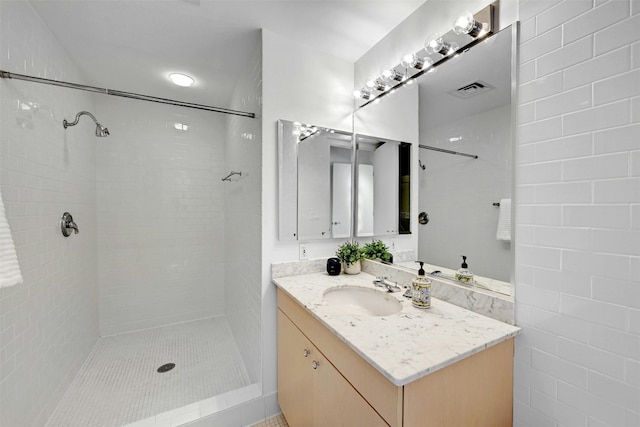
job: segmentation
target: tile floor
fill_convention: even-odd
[[[257,423],[250,427],[287,427],[289,426],[283,414],[281,413],[264,421]]]
[[[230,394],[234,390],[249,387],[250,381],[225,317],[216,317],[202,320],[136,332],[100,338],[82,369],[75,378],[48,422],[46,427],[79,426],[86,427],[119,426],[138,421],[220,395]],[[168,362],[177,364],[170,372],[158,373],[157,368]]]

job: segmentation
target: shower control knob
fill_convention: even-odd
[[[72,216],[69,212],[65,212],[62,216],[60,221],[61,231],[64,237],[69,237],[72,233],[78,235],[79,231],[78,227],[74,221]]]

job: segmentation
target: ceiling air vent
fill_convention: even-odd
[[[476,81],[457,89],[458,90],[449,91],[450,94],[463,99],[467,99],[477,95],[488,91],[494,89],[494,87],[484,82],[480,81]]]

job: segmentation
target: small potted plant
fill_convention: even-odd
[[[370,243],[368,243],[363,246],[362,251],[366,259],[378,260],[390,263],[394,262],[393,261],[393,256],[389,251],[387,246],[380,240],[374,240]]]
[[[341,261],[345,274],[358,274],[361,270],[361,260],[364,259],[364,255],[357,242],[347,242],[341,245],[340,245],[336,253],[336,257]]]

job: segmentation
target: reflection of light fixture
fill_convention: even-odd
[[[369,100],[371,97],[371,91],[367,89],[363,88],[362,89],[353,91],[353,96],[356,98],[361,98],[365,100]]]
[[[486,24],[480,23],[475,20],[472,13],[466,11],[455,19],[453,25],[453,32],[459,35],[462,34],[467,34],[472,37],[476,37],[483,36],[486,32]]]
[[[308,124],[302,124],[298,122],[294,122],[293,127],[292,134],[298,138],[298,142],[301,142],[310,137],[320,132],[322,130],[316,126]]]
[[[429,37],[425,40],[425,49],[427,53],[432,54],[438,53],[444,56],[450,55],[454,53],[458,50],[458,46],[456,43],[452,42],[449,43],[444,41],[442,37],[436,37],[435,38]]]
[[[168,76],[171,81],[175,84],[179,86],[186,87],[192,86],[194,84],[195,80],[191,77],[185,74],[179,73],[170,73]]]
[[[177,130],[186,131],[188,130],[188,125],[186,124],[175,122],[174,124],[174,128]]]
[[[366,86],[371,90],[384,91],[386,91],[388,88],[385,82],[380,78],[376,78],[370,80],[366,82]]]

